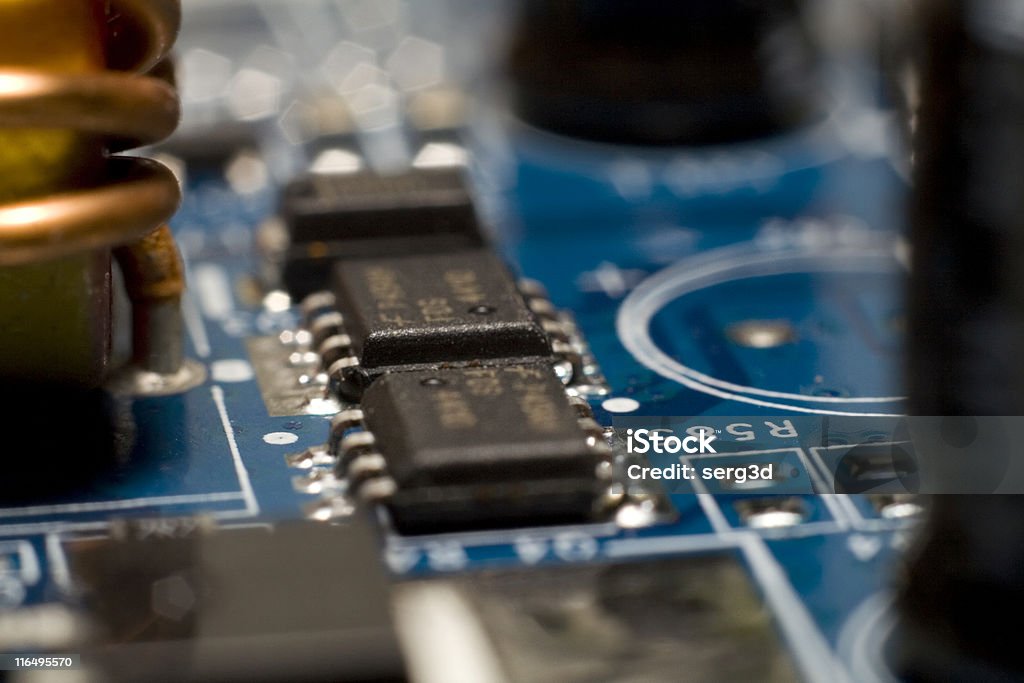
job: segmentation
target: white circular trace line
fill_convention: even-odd
[[[682,261],[650,277],[635,288],[620,307],[616,325],[618,336],[628,351],[642,364],[660,375],[694,390],[721,398],[770,408],[818,414],[883,417],[899,416],[900,413],[870,412],[848,412],[765,401],[754,396],[761,396],[798,402],[854,404],[861,403],[890,403],[905,400],[902,396],[857,397],[809,396],[735,384],[704,374],[669,357],[655,344],[650,335],[650,323],[654,316],[669,303],[684,295],[722,283],[773,275],[815,272],[842,273],[893,272],[893,252],[891,246],[879,247],[826,245],[773,251],[753,251],[744,245],[716,250],[696,258]]]

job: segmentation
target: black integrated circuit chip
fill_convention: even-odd
[[[344,320],[345,333],[351,338],[352,350],[363,372],[376,376],[391,368],[421,368],[453,363],[480,362],[496,359],[515,359],[551,357],[551,342],[535,316],[528,308],[511,275],[499,259],[486,250],[465,250],[457,253],[348,261],[337,264],[335,276],[335,296]]]
[[[282,281],[293,297],[300,298],[328,286],[332,264],[342,259],[425,253],[442,253],[450,250],[482,246],[484,242],[468,185],[460,168],[438,168],[434,169],[412,169],[390,176],[367,171],[333,174],[307,174],[292,181],[284,190],[279,210],[287,235],[288,245],[282,268]]]
[[[393,373],[380,377],[364,394],[362,405],[366,427],[375,435],[374,457],[382,457],[395,490],[386,500],[398,530],[409,533],[455,529],[585,521],[593,518],[597,503],[607,485],[601,474],[608,451],[602,440],[589,437],[550,366],[540,362],[501,366]],[[341,466],[359,470],[360,448],[347,452],[342,442]]]

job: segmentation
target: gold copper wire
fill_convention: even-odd
[[[157,141],[167,136],[178,123],[179,107],[175,91],[165,78],[146,74],[158,67],[172,45],[180,20],[179,0],[111,0],[106,10],[110,36],[106,44],[108,71],[93,73],[57,73],[0,67],[0,129],[47,129],[75,131],[83,136],[105,139],[107,150],[120,150]],[[173,215],[180,199],[179,185],[171,172],[157,162],[127,157],[114,157],[107,160],[101,180],[67,190],[55,189],[51,194],[0,204],[0,266],[24,264],[138,241]],[[160,240],[161,249],[169,242]]]

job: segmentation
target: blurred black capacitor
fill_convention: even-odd
[[[726,143],[769,135],[807,122],[822,114],[815,51],[801,23],[797,0],[521,0],[506,67],[514,110],[525,122],[570,136],[617,143],[664,145],[695,145]]]
[[[1024,415],[1024,252],[1024,9],[1002,17],[999,9],[1024,8],[1021,2],[948,0],[924,2],[922,25],[927,27],[922,66],[922,101],[918,118],[915,189],[912,212],[913,275],[910,288],[909,373],[912,412],[921,415]]]
[[[909,295],[908,374],[912,413],[922,416],[961,416],[935,421],[940,426],[934,447],[918,453],[923,467],[938,471],[941,495],[932,496],[930,518],[910,555],[898,598],[899,622],[888,651],[898,676],[909,681],[1024,680],[1024,651],[1019,642],[1024,604],[1024,495],[966,495],[959,475],[986,469],[996,472],[1007,462],[1022,457],[1019,438],[1003,436],[1004,447],[979,447],[981,437],[990,437],[993,423],[1013,430],[1017,423],[983,416],[1024,416],[1024,2],[1001,0],[931,0],[919,3],[921,100],[915,144],[916,177],[912,208],[913,271]]]

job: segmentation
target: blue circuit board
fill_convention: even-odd
[[[871,122],[832,119],[778,139],[709,151],[643,151],[568,141],[516,125],[482,127],[470,136],[472,172],[496,244],[521,274],[544,283],[556,305],[573,312],[609,383],[610,393],[590,400],[600,424],[622,426],[683,419],[736,437],[716,456],[723,465],[771,462],[793,474],[770,492],[800,499],[803,519],[793,526],[757,528],[745,524],[738,510],[744,495],[686,481],[665,488],[675,512],[659,524],[633,529],[606,524],[386,539],[385,559],[397,577],[463,572],[489,567],[551,565],[728,551],[740,555],[804,676],[813,680],[869,679],[884,622],[890,578],[914,520],[885,517],[862,495],[826,495],[844,456],[854,448],[889,446],[901,415],[901,281],[905,273],[899,208],[904,186],[885,149],[865,149],[848,131]],[[75,598],[62,546],[70,538],[104,534],[113,517],[159,518],[205,513],[227,527],[309,517],[319,497],[295,485],[302,474],[285,457],[324,442],[330,412],[269,417],[246,341],[290,331],[298,325],[296,308],[264,297],[253,282],[259,266],[253,235],[275,209],[277,188],[272,182],[246,195],[235,192],[219,170],[190,169],[185,201],[173,225],[188,264],[191,288],[186,307],[189,354],[206,368],[207,381],[183,395],[123,400],[135,433],[131,456],[76,494],[0,509],[0,550],[6,557],[0,600],[5,608]],[[785,321],[793,342],[780,345],[738,344],[726,331],[745,321]]]

